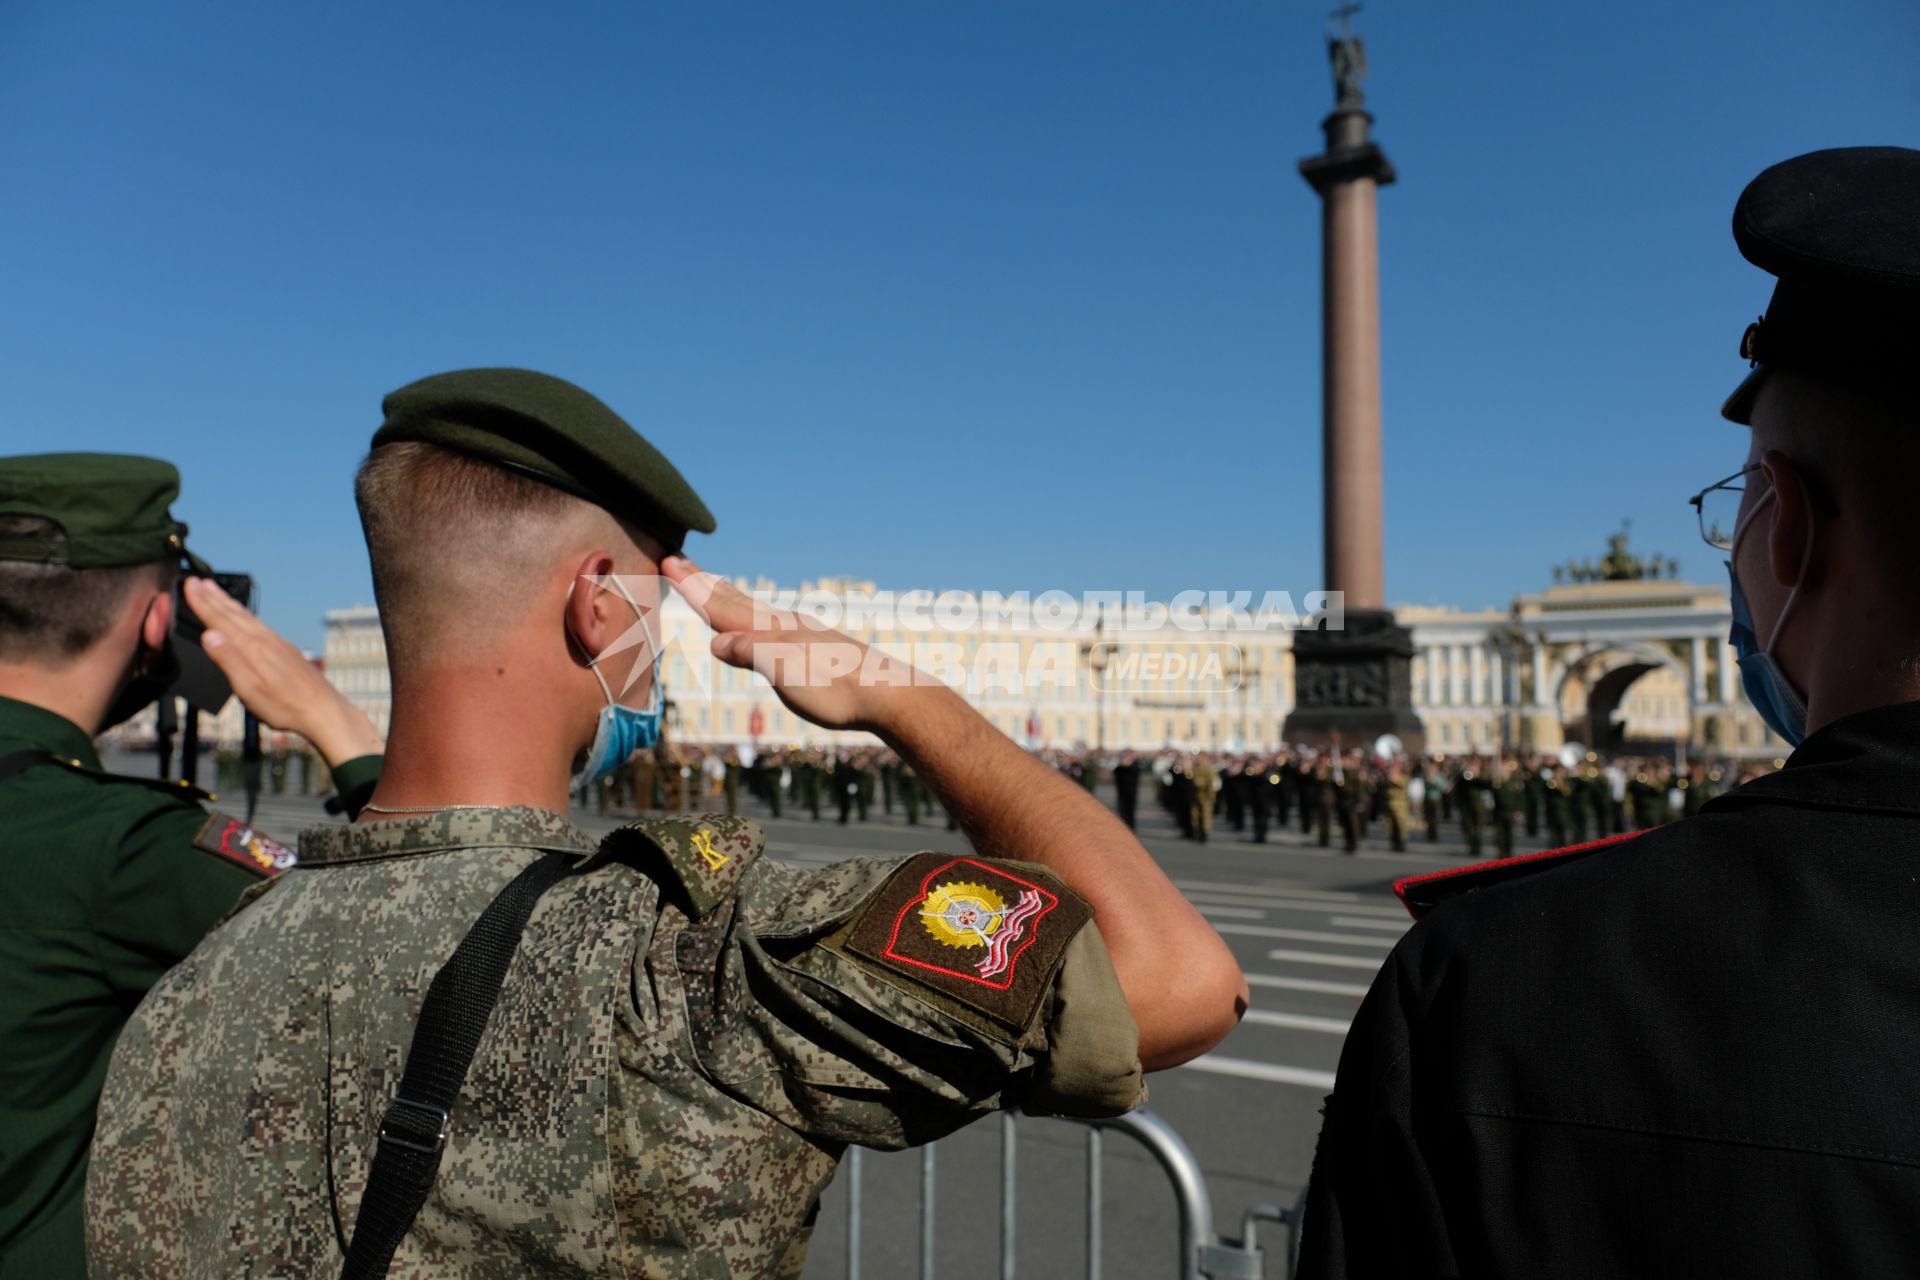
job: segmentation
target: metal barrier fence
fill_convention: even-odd
[[[1263,1280],[1265,1256],[1257,1238],[1258,1222],[1275,1222],[1285,1227],[1287,1239],[1283,1275],[1294,1276],[1305,1189],[1290,1207],[1259,1203],[1244,1211],[1239,1239],[1224,1238],[1215,1231],[1212,1205],[1201,1168],[1186,1143],[1170,1125],[1149,1111],[1141,1110],[1114,1119],[1070,1122],[1086,1127],[1087,1280],[1102,1280],[1102,1205],[1104,1138],[1108,1129],[1124,1133],[1144,1146],[1166,1175],[1175,1197],[1179,1221],[1178,1280]],[[1017,1259],[1015,1224],[1018,1120],[1013,1112],[1001,1112],[999,1120],[1001,1134],[1000,1237],[999,1280],[1015,1280]],[[935,1243],[936,1143],[920,1149],[919,1280],[937,1280]],[[854,1146],[844,1167],[847,1184],[847,1280],[861,1280],[862,1204],[862,1150]]]

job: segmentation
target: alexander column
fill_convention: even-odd
[[[1351,32],[1350,17],[1360,6],[1349,3],[1336,13],[1341,28],[1328,37],[1336,94],[1335,108],[1324,121],[1326,152],[1301,161],[1299,171],[1323,201],[1323,523],[1324,587],[1344,594],[1344,629],[1297,632],[1294,639],[1295,707],[1283,731],[1288,741],[1326,744],[1337,732],[1346,746],[1365,746],[1387,732],[1399,737],[1411,753],[1424,750],[1423,730],[1411,702],[1412,638],[1385,607],[1383,580],[1381,405],[1376,195],[1379,187],[1395,181],[1394,169],[1370,136],[1371,116],[1363,107],[1364,43]]]

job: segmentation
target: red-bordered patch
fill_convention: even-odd
[[[1029,1021],[1071,938],[1092,914],[1084,902],[1048,878],[987,859],[922,853],[902,864],[869,903],[848,939],[847,948],[1010,1024],[1022,1027]]]
[[[218,812],[211,812],[193,841],[195,847],[225,859],[263,876],[275,875],[295,865],[298,860],[294,851],[264,835],[251,825]]]

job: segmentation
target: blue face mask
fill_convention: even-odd
[[[616,579],[610,579],[623,598],[633,607],[654,655],[652,666],[652,691],[648,707],[642,711],[618,703],[598,665],[602,655],[592,657],[587,664],[599,681],[608,704],[600,713],[594,738],[588,748],[581,769],[574,776],[569,787],[576,792],[593,785],[622,765],[635,752],[653,747],[659,740],[663,703],[659,653],[639,607]]]
[[[1726,563],[1729,574],[1732,617],[1729,640],[1736,653],[1744,691],[1749,700],[1768,727],[1791,746],[1798,747],[1807,734],[1807,710],[1805,702],[1772,654],[1798,593],[1798,584],[1792,589],[1765,649],[1759,645],[1750,610],[1731,558]],[[1759,506],[1758,502],[1733,538],[1733,549],[1737,549],[1739,538]],[[1813,532],[1810,526],[1807,551],[1811,553]],[[1760,501],[1772,496],[1771,490]]]

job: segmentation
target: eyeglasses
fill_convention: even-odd
[[[1724,550],[1731,549],[1746,486],[1744,480],[1748,474],[1761,469],[1760,464],[1752,464],[1704,489],[1687,501],[1696,509],[1702,538],[1710,546]]]

